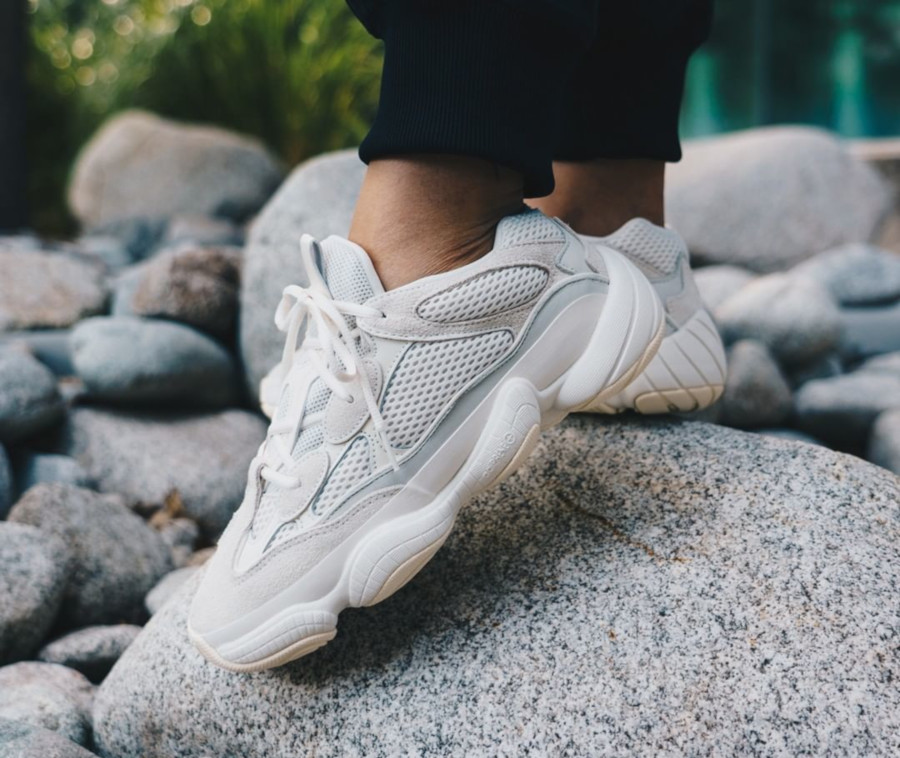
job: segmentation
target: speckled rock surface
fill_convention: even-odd
[[[199,566],[187,566],[171,572],[162,578],[147,595],[145,599],[145,605],[148,612],[152,615],[156,614],[163,606],[177,591],[183,585],[199,570]]]
[[[5,442],[18,440],[50,427],[62,418],[64,408],[53,373],[25,351],[15,348],[0,348],[0,441]]]
[[[868,444],[868,457],[871,461],[900,475],[900,407],[880,415],[874,424]]]
[[[867,305],[900,299],[900,255],[868,244],[852,243],[817,255],[793,269],[792,273],[797,276],[811,278],[826,287],[838,303],[845,305]]]
[[[241,259],[240,251],[234,248],[189,246],[158,255],[147,264],[134,294],[132,302],[135,312],[144,316],[167,318],[187,324],[220,339],[228,341],[233,338],[236,320]]]
[[[96,740],[104,757],[215,756],[571,755],[801,755],[878,755],[892,752],[900,722],[899,666],[893,640],[900,587],[900,480],[885,470],[828,450],[697,423],[656,420],[604,422],[575,418],[545,437],[528,467],[465,510],[445,547],[411,584],[379,606],[343,613],[336,640],[306,659],[272,672],[238,676],[207,664],[186,640],[185,619],[194,579],[153,619],[102,684],[95,708]]]
[[[22,662],[0,668],[0,719],[19,721],[49,730],[80,745],[86,745],[91,739],[91,715],[95,688],[86,678],[75,670],[54,664],[35,662]]]
[[[103,267],[91,260],[54,252],[34,250],[11,250],[0,247],[0,332],[18,329],[66,327],[87,316],[101,312],[105,306],[107,295]]]
[[[752,340],[740,340],[728,350],[728,372],[724,393],[719,402],[721,408],[720,423],[737,428],[752,428],[778,425],[787,419],[792,409],[792,397],[790,388],[780,369],[765,346]]]
[[[300,236],[305,232],[321,239],[331,234],[346,235],[365,170],[354,149],[319,156],[297,167],[253,223],[245,249],[241,295],[240,343],[249,389],[256,395],[261,378],[280,359],[284,336],[273,326],[273,316],[286,284],[305,284],[298,252]]]
[[[17,470],[17,480],[19,492],[23,493],[36,484],[47,483],[60,483],[90,488],[94,486],[93,480],[81,465],[73,458],[64,455],[41,453],[29,453],[24,456]]]
[[[68,579],[69,549],[60,539],[32,526],[0,521],[0,664],[27,658],[36,651],[53,624],[63,599]]]
[[[801,387],[795,394],[795,418],[798,428],[840,449],[856,450],[864,446],[876,417],[885,411],[900,407],[900,377],[881,372],[862,370],[829,379],[811,381]]]
[[[21,722],[4,719],[0,719],[0,758],[91,758],[94,754],[52,731]]]
[[[60,623],[69,627],[143,620],[143,598],[159,579],[172,568],[170,552],[162,538],[139,517],[130,511],[117,496],[106,495],[67,485],[51,484],[37,486],[28,491],[13,508],[9,516],[10,521],[29,524],[57,537],[70,548],[72,558],[69,568],[69,579],[60,613]]]
[[[160,218],[187,213],[238,218],[245,218],[260,208],[281,180],[281,170],[267,150],[258,141],[217,128],[179,124],[142,111],[126,111],[108,120],[81,151],[74,167],[68,195],[70,207],[77,218],[87,227],[96,227],[135,217]]]
[[[824,131],[802,127],[775,127],[745,131],[686,143],[683,161],[668,168],[666,180],[666,220],[683,235],[693,255],[710,263],[730,263],[763,272],[783,270],[819,252],[847,243],[869,240],[888,211],[891,199],[889,189],[873,168],[851,156],[843,143]]]
[[[72,332],[71,341],[74,366],[90,395],[106,402],[136,405],[186,405],[205,408],[223,407],[234,403],[238,396],[239,382],[233,358],[222,345],[188,326],[165,321],[122,317],[98,317],[83,321]]]
[[[112,666],[133,641],[141,630],[140,626],[124,624],[86,627],[59,638],[44,646],[38,653],[37,657],[40,661],[59,664],[77,670],[93,682],[99,682],[104,678]]]
[[[741,339],[755,339],[765,344],[779,361],[785,364],[801,364],[833,351],[841,337],[840,314],[828,291],[814,282],[779,274],[757,278],[720,304],[713,312],[724,338],[729,341]]]
[[[187,515],[197,521],[208,534],[219,534],[242,499],[249,464],[265,435],[267,425],[264,419],[248,412],[233,410],[210,414],[130,413],[76,407],[70,415],[63,447],[65,452],[79,460],[104,491],[122,494],[132,500],[161,506],[169,495],[177,493]]]
[[[723,265],[715,265],[698,269],[694,271],[695,282],[702,298],[708,309],[713,310],[751,281],[755,279],[757,275],[737,266]]]

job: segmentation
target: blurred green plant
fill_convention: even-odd
[[[259,137],[290,165],[319,152],[359,144],[376,110],[382,51],[340,0],[29,0],[32,53],[29,63],[30,103],[30,188],[33,226],[44,232],[67,233],[73,226],[65,211],[64,190],[76,152],[102,122],[117,110],[138,106],[179,120],[214,123]]]

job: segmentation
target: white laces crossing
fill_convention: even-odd
[[[348,323],[347,317],[362,318],[377,318],[383,315],[381,311],[358,303],[333,300],[312,255],[318,250],[318,244],[309,234],[301,237],[301,256],[310,280],[309,287],[290,285],[285,288],[275,315],[275,324],[287,335],[279,372],[286,378],[299,352],[312,367],[314,372],[335,395],[347,402],[353,402],[355,395],[350,387],[359,386],[376,430],[394,468],[398,465],[385,431],[385,426],[371,382],[360,351],[362,332]],[[287,489],[300,487],[299,479],[283,472],[293,466],[292,445],[302,426],[316,419],[305,418],[302,409],[299,418],[271,422],[265,445],[260,475],[267,481]],[[315,329],[308,328],[300,350],[297,341],[301,328],[306,320]]]

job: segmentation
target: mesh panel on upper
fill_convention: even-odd
[[[644,219],[634,219],[611,235],[603,238],[598,238],[600,242],[641,262],[664,274],[671,274],[677,269],[680,255],[687,253],[684,243],[677,233],[654,224]]]
[[[418,315],[425,319],[442,323],[472,320],[492,316],[528,303],[543,291],[549,278],[547,271],[539,266],[528,265],[499,268],[480,274],[426,299],[417,308]]]
[[[334,467],[320,493],[312,505],[314,512],[322,513],[327,511],[340,500],[354,487],[361,482],[371,473],[373,466],[370,442],[364,434],[354,440]]]
[[[455,394],[505,354],[513,342],[513,334],[505,329],[480,335],[458,339],[413,344],[402,357],[387,386],[382,405],[388,438],[393,446],[400,448],[410,447],[419,439]]]
[[[494,249],[503,249],[529,243],[550,242],[561,242],[565,241],[565,235],[561,228],[539,211],[529,211],[527,212],[504,218],[498,226],[494,243]]]
[[[363,267],[353,252],[346,250],[334,250],[322,243],[321,249],[323,274],[332,296],[336,300],[363,303],[374,296],[374,289]]]

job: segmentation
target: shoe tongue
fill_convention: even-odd
[[[378,294],[382,294],[384,289],[368,255],[359,245],[337,236],[331,236],[319,243],[320,255],[318,262],[319,268],[333,299],[361,304]]]

